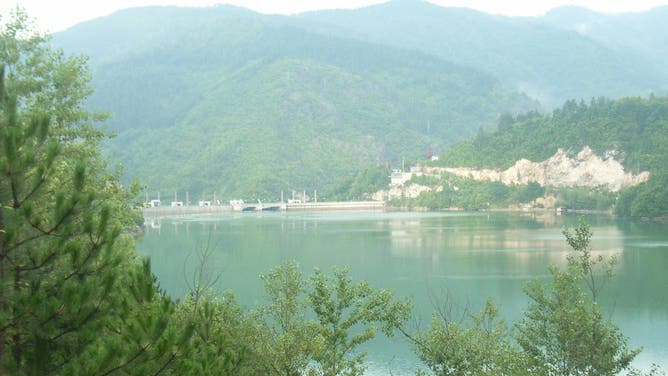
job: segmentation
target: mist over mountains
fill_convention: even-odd
[[[487,14],[464,8],[444,8],[421,0],[400,0],[357,10],[320,11],[299,15],[300,19],[311,22],[303,24],[309,29],[328,34],[368,40],[393,46],[420,50],[459,64],[470,66],[495,76],[505,84],[540,100],[544,106],[557,107],[567,100],[603,96],[616,97],[665,90],[668,74],[665,66],[658,67],[654,59],[666,53],[666,27],[661,17],[667,11],[663,8],[640,14],[605,15],[579,8],[557,8],[541,18],[509,17]],[[589,20],[589,28],[576,27],[583,23],[573,20]]]
[[[68,52],[89,55],[96,92],[90,99],[90,107],[113,113],[107,124],[118,136],[104,145],[113,163],[122,163],[127,179],[139,176],[151,191],[217,192],[222,197],[276,199],[282,190],[329,190],[366,167],[381,164],[398,165],[403,160],[416,161],[429,150],[440,152],[457,142],[475,135],[481,129],[495,129],[500,114],[550,109],[569,99],[666,93],[668,68],[659,63],[668,53],[668,43],[661,43],[668,34],[660,16],[665,8],[637,14],[603,15],[577,8],[559,8],[540,18],[508,18],[457,8],[442,8],[422,1],[402,0],[356,10],[311,12],[295,16],[270,16],[231,6],[204,8],[147,7],[130,9],[78,25],[54,36],[54,43]]]

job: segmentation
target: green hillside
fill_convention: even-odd
[[[277,19],[230,7],[217,7],[215,11],[172,8],[141,8],[128,10],[81,25],[55,36],[55,41],[69,51],[90,53],[96,91],[89,105],[113,113],[107,125],[119,135],[105,146],[112,160],[122,164],[127,178],[140,177],[150,192],[188,191],[193,195],[216,191],[219,197],[277,199],[281,190],[327,190],[337,188],[367,166],[386,163],[398,165],[402,158],[409,160],[421,157],[430,149],[439,150],[476,133],[477,129],[493,127],[500,113],[531,109],[537,105],[527,97],[508,90],[489,75],[424,54],[307,32]],[[96,36],[112,34],[109,49],[100,49]]]
[[[536,162],[547,159],[559,148],[576,152],[589,145],[596,154],[601,156],[613,153],[629,172],[650,171],[651,177],[649,182],[621,193],[616,209],[619,214],[651,217],[668,216],[668,97],[651,97],[646,99],[640,98],[626,98],[615,100],[597,99],[588,104],[569,101],[551,114],[544,115],[534,112],[516,116],[503,115],[496,132],[481,132],[472,139],[458,144],[447,150],[437,163],[441,165],[506,169],[522,157]]]
[[[642,55],[628,46],[614,46],[550,23],[540,18],[516,18],[491,15],[464,8],[445,8],[419,0],[396,0],[356,10],[337,10],[313,12],[300,15],[298,19],[304,27],[329,35],[352,37],[398,47],[415,49],[438,56],[455,63],[473,67],[494,75],[504,83],[540,100],[546,106],[555,107],[567,100],[602,96],[617,97],[657,92],[668,89],[668,78],[650,56]],[[644,35],[640,38],[628,37],[624,40],[639,47],[647,39],[663,40],[663,45],[656,43],[643,50],[655,48],[665,55],[668,51],[664,33],[653,32],[649,38],[642,31],[634,34],[633,25],[615,24],[617,34]]]

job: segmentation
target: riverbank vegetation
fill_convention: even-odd
[[[467,210],[478,210],[518,208],[539,208],[554,207],[563,207],[571,210],[594,211],[612,211],[615,205],[619,206],[618,200],[619,194],[602,189],[579,187],[544,187],[535,181],[527,184],[506,184],[496,181],[480,181],[445,173],[439,177],[415,176],[408,183],[438,188],[423,192],[416,198],[400,198],[391,200],[389,204],[395,207],[422,208],[429,210],[456,208]],[[550,197],[554,200],[549,202],[542,197]]]
[[[591,374],[608,375],[627,369],[637,350],[627,350],[626,339],[604,316],[596,301],[599,275],[593,269],[601,264],[588,253],[589,228],[584,224],[565,236],[577,253],[569,259],[568,270],[550,269],[554,279],[551,284],[532,283],[526,290],[532,301],[514,335],[498,321],[494,306],[490,303],[480,315],[474,315],[471,329],[446,321],[435,321],[427,332],[413,332],[405,326],[411,314],[409,302],[395,297],[391,292],[351,280],[344,268],[328,273],[316,270],[306,279],[295,263],[287,262],[262,275],[266,294],[266,302],[249,313],[241,309],[231,294],[219,296],[209,291],[206,278],[196,274],[191,292],[180,303],[164,294],[151,272],[149,261],[136,256],[132,234],[137,214],[130,200],[137,195],[136,187],[126,188],[119,183],[118,174],[110,174],[98,146],[106,134],[93,127],[93,123],[104,116],[83,111],[82,101],[90,94],[90,76],[83,58],[70,58],[50,48],[44,38],[27,28],[27,18],[20,13],[2,29],[0,56],[0,341],[0,374],[22,375],[362,375],[365,357],[358,347],[375,336],[378,331],[390,336],[400,331],[415,341],[417,354],[435,374],[520,374],[515,372],[551,375]]]
[[[415,199],[401,198],[390,201],[390,205],[401,207],[418,207],[433,210],[452,208],[459,208],[467,210],[478,210],[502,208],[506,208],[514,206],[518,207],[523,204],[529,204],[545,194],[545,190],[540,184],[533,182],[526,185],[515,184],[511,185],[506,185],[500,182],[476,181],[472,179],[457,177],[453,175],[445,174],[439,178],[422,176],[412,178],[408,184],[416,184],[433,187],[439,187],[439,189],[423,192]]]

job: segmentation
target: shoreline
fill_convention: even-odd
[[[249,205],[253,210],[244,210],[228,205],[198,206],[186,206],[142,208],[140,209],[144,218],[148,218],[202,214],[211,214],[240,213],[244,212],[253,213],[264,212],[263,208],[274,208],[269,211],[338,211],[371,210],[386,211],[386,203],[382,201],[345,201],[343,202],[325,202],[303,203],[266,203],[255,205]]]
[[[647,222],[668,223],[668,218],[627,217],[615,215],[612,210],[593,210],[569,209],[561,212],[554,208],[533,208],[529,209],[516,207],[469,210],[455,207],[430,210],[425,207],[394,206],[382,201],[340,201],[336,202],[300,203],[281,203],[263,204],[264,207],[279,206],[278,211],[306,211],[310,212],[317,211],[323,212],[356,211],[415,212],[489,212],[526,213],[550,213],[557,215],[579,214],[584,215],[606,215],[620,219]],[[217,214],[240,213],[245,211],[237,210],[231,205],[196,206],[169,207],[140,208],[144,219],[177,216],[183,216],[207,214]],[[249,212],[254,213],[265,212],[260,209]]]

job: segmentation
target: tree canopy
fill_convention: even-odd
[[[91,90],[84,58],[65,56],[49,47],[47,39],[32,29],[25,14],[18,10],[0,32],[0,229],[0,370],[10,374],[107,374],[122,369],[124,373],[143,374],[157,370],[167,364],[178,339],[164,330],[173,310],[173,303],[158,292],[148,262],[140,260],[134,253],[134,242],[128,230],[136,226],[129,198],[137,194],[123,188],[115,175],[108,173],[98,151],[98,144],[103,133],[93,127],[92,122],[99,117],[84,110],[82,103]],[[155,352],[153,346],[164,346]]]

